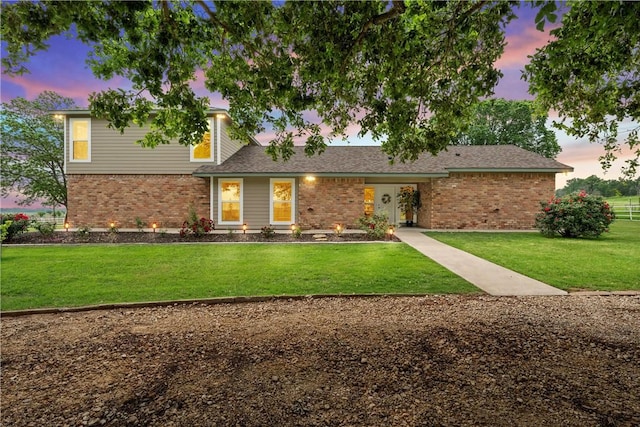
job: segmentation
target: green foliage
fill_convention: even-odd
[[[66,178],[64,172],[64,133],[62,123],[57,122],[51,114],[51,110],[75,108],[74,102],[53,92],[42,92],[33,102],[22,98],[16,98],[7,103],[3,103],[0,112],[0,136],[2,140],[0,147],[0,194],[5,196],[11,193],[17,193],[24,198],[19,203],[28,205],[36,201],[43,201],[46,206],[67,206]]]
[[[4,221],[3,219],[3,221],[0,225],[0,241],[4,241],[7,239],[9,231],[9,227],[10,227],[13,221],[12,220],[8,220]]]
[[[300,239],[302,235],[302,231],[300,227],[298,226],[297,226],[293,229],[292,234],[295,239]]]
[[[529,92],[535,96],[541,110],[555,109],[561,119],[554,124],[576,138],[587,138],[604,146],[605,154],[599,158],[604,168],[608,169],[622,147],[626,144],[635,156],[627,161],[626,176],[633,177],[636,173],[640,156],[639,125],[640,118],[639,85],[638,78],[640,59],[640,2],[626,1],[607,2],[593,1],[570,2],[570,9],[562,16],[562,25],[552,30],[553,40],[534,54],[529,65],[525,66],[524,78],[529,82]],[[539,2],[546,3],[537,19],[543,25],[545,18],[540,14],[544,11],[552,13],[556,6],[549,6],[550,2]],[[631,128],[623,130],[618,127],[621,122],[631,123]]]
[[[136,227],[139,232],[142,232],[145,226],[145,222],[139,217],[135,217],[135,221]]]
[[[536,226],[544,236],[552,237],[558,234],[564,237],[576,238],[581,237],[598,237],[604,232],[609,231],[609,225],[614,221],[614,215],[608,203],[598,196],[589,195],[584,191],[577,193],[573,193],[560,198],[554,198],[547,202],[541,202],[542,210],[536,217]]]
[[[305,140],[307,154],[322,152],[330,138],[345,137],[349,126],[359,126],[361,134],[370,133],[390,156],[400,160],[414,159],[422,152],[438,153],[470,122],[472,106],[492,93],[501,73],[493,66],[505,48],[504,26],[515,16],[510,2],[360,1],[296,1],[276,2],[268,1],[180,2],[21,2],[4,4],[0,30],[7,54],[2,58],[7,74],[23,72],[26,61],[36,52],[47,48],[47,38],[73,30],[91,49],[89,64],[95,76],[106,80],[118,75],[131,80],[132,90],[115,89],[93,94],[90,99],[93,114],[106,118],[118,130],[150,120],[152,129],[139,143],[152,147],[175,139],[183,145],[199,142],[206,129],[207,98],[198,98],[190,86],[198,71],[204,70],[206,88],[227,98],[234,121],[233,136],[246,140],[269,127],[275,134],[268,151],[275,157],[289,158],[296,139]],[[329,137],[322,134],[323,125],[331,129]]]
[[[548,158],[554,158],[560,153],[561,149],[554,132],[546,128],[547,114],[537,114],[532,101],[520,101],[500,99],[490,99],[479,103],[474,109],[472,125],[463,134],[459,135],[455,143],[459,145],[514,145],[539,154]]]
[[[567,181],[565,185],[562,189],[556,190],[556,196],[562,196],[567,194],[584,190],[589,194],[598,195],[605,197],[618,196],[640,196],[640,177],[634,180],[629,179],[605,180],[595,175],[592,175],[586,178],[573,178]]]
[[[91,228],[89,225],[82,225],[77,228],[76,233],[81,237],[88,237],[92,229]]]
[[[358,219],[359,228],[367,233],[368,236],[373,237],[380,239],[384,237],[389,230],[390,226],[388,219],[388,215],[384,212],[377,212],[369,216],[363,216]]]
[[[260,232],[262,237],[266,238],[270,238],[274,236],[275,234],[275,230],[273,227],[269,226],[265,226],[263,227],[262,227]]]
[[[37,52],[48,48],[47,40],[54,35],[73,34],[92,48],[88,62],[95,76],[104,80],[121,75],[132,82],[131,90],[113,89],[90,95],[92,112],[120,130],[151,120],[151,129],[139,143],[151,147],[174,140],[186,145],[199,142],[207,128],[206,115],[208,99],[197,97],[190,85],[202,69],[206,88],[227,98],[234,122],[231,136],[246,140],[264,130],[275,131],[268,150],[275,157],[290,158],[295,140],[304,140],[306,154],[321,153],[332,138],[346,137],[347,130],[354,125],[382,143],[382,149],[396,160],[415,159],[421,152],[437,153],[466,131],[474,116],[474,106],[491,95],[502,73],[493,66],[505,48],[505,27],[515,16],[516,2],[423,1],[263,1],[175,2],[7,2],[3,5],[0,35],[7,49],[2,61],[7,75],[26,71],[24,64]],[[612,2],[572,1],[559,27],[551,31],[554,40],[537,51],[524,73],[541,111],[556,110],[562,119],[557,125],[571,134],[604,144],[603,166],[608,167],[624,143],[637,155],[628,162],[627,173],[632,177],[638,165],[640,104],[637,99],[640,44],[640,2],[624,1]],[[536,0],[531,3],[538,11],[534,24],[542,30],[546,21],[554,22],[559,15],[555,1]],[[623,120],[635,127],[624,133],[617,128]],[[332,131],[326,137],[321,132],[324,126]]]
[[[191,206],[187,220],[184,221],[180,230],[180,236],[184,237],[190,234],[192,234],[199,237],[209,233],[216,228],[213,220],[202,217],[198,218],[195,208]]]
[[[56,223],[54,222],[37,222],[34,224],[34,228],[40,232],[43,236],[47,236],[48,237],[52,236],[54,232],[56,227]]]
[[[0,217],[1,219],[2,228],[1,231],[2,241],[8,241],[12,240],[15,236],[19,235],[27,231],[32,222],[27,215],[21,213],[16,214],[5,214]]]
[[[406,212],[410,209],[416,209],[421,206],[420,197],[420,192],[416,190],[410,186],[405,186],[400,189],[400,191],[397,195],[397,199],[398,207],[401,211]]]

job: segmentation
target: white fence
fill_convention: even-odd
[[[640,220],[640,204],[632,204],[630,200],[629,203],[625,204],[619,203],[615,203],[611,205],[612,209],[615,213],[617,219]]]

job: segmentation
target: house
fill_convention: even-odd
[[[209,110],[210,130],[199,145],[188,147],[177,144],[162,145],[152,149],[134,144],[148,128],[128,128],[123,135],[107,126],[106,120],[92,118],[86,109],[56,112],[65,118],[65,168],[68,186],[68,219],[72,226],[106,227],[112,222],[121,228],[134,228],[138,217],[148,226],[153,222],[164,228],[180,227],[192,206],[199,216],[211,218],[219,229],[240,229],[244,223],[250,230],[269,225],[279,228],[289,228],[293,223],[305,228],[322,229],[331,228],[338,224],[356,228],[358,217],[380,211],[387,212],[392,223],[403,224],[406,216],[398,207],[398,193],[402,187],[410,186],[420,192],[421,206],[417,209],[415,221],[419,226],[431,229],[531,229],[541,200],[547,200],[554,195],[556,173],[572,171],[571,167],[514,146],[453,146],[436,156],[424,153],[415,162],[393,163],[377,146],[329,146],[322,155],[307,157],[300,146],[290,160],[274,162],[257,142],[246,145],[232,139],[226,133],[231,120],[226,110]]]

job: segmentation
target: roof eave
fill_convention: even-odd
[[[92,115],[91,110],[87,109],[67,109],[65,110],[53,110],[49,112],[53,115],[78,116],[83,116]],[[231,118],[227,110],[220,108],[214,108],[212,109],[207,109],[206,112],[208,114],[222,114],[231,120]],[[153,109],[150,114],[156,114],[161,110]]]
[[[564,173],[573,172],[574,169],[571,167],[559,167],[557,168],[447,168],[448,172],[465,173],[535,173]]]
[[[249,177],[299,177],[308,176],[334,178],[338,177],[365,178],[432,178],[447,177],[450,175],[446,172],[438,173],[368,173],[364,172],[344,173],[329,173],[307,172],[201,172],[195,171],[191,174],[196,177]]]

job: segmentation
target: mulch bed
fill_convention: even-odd
[[[390,241],[388,238],[376,239],[361,233],[343,233],[339,235],[332,233],[319,233],[325,235],[327,240],[314,238],[317,234],[303,233],[298,239],[289,233],[278,233],[270,237],[264,237],[259,233],[251,233],[243,234],[241,230],[230,233],[213,233],[200,236],[191,235],[181,236],[175,233],[151,232],[92,232],[82,235],[75,231],[59,231],[50,236],[45,236],[38,232],[30,232],[15,236],[11,241],[3,242],[3,244],[59,244],[116,243],[120,244],[127,243],[180,243],[251,242],[340,242]],[[393,236],[393,241],[398,241],[397,237]]]

